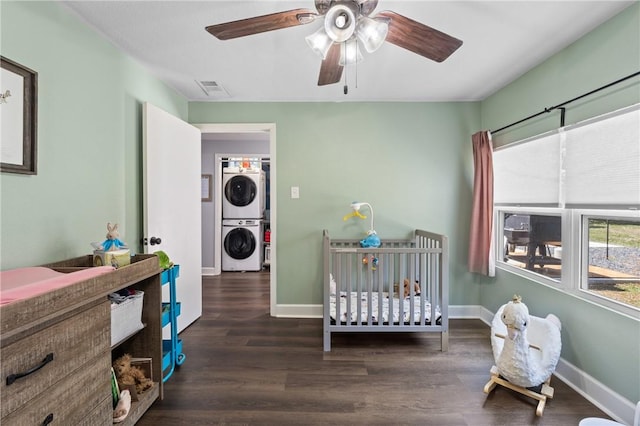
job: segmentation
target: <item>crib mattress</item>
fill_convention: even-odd
[[[400,300],[394,297],[391,304],[388,293],[382,293],[382,318],[378,318],[379,314],[380,293],[375,292],[371,294],[371,301],[372,323],[391,323],[398,324],[402,323],[406,324],[431,324],[431,303],[425,297],[424,304],[425,321],[421,323],[421,311],[420,306],[421,300],[421,296],[417,295],[413,297],[414,313],[413,318],[411,318],[411,298],[408,297],[403,300],[403,311],[401,316],[400,311]],[[340,300],[340,316],[339,323],[358,323],[358,305],[361,305],[360,320],[363,323],[368,323],[369,319],[369,294],[363,291],[358,298],[358,292],[345,293],[347,292],[342,292],[339,298],[334,294],[330,294],[330,315],[333,322],[335,322],[337,314],[336,299]],[[436,322],[439,322],[441,317],[440,307],[436,305]],[[351,314],[348,320],[347,303],[348,297],[350,301]],[[390,304],[394,308],[390,316]]]

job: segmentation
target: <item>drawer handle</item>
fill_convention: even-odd
[[[42,426],[46,426],[52,423],[54,418],[53,413],[49,413],[51,414],[48,414],[44,421],[43,420]]]
[[[9,375],[6,379],[6,385],[8,386],[14,383],[18,379],[29,375],[37,371],[43,367],[50,362],[53,361],[54,357],[53,353],[49,353],[45,357],[40,364],[24,372]]]

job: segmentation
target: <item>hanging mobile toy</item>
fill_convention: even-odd
[[[360,241],[361,247],[366,248],[370,247],[375,248],[380,246],[381,242],[374,229],[374,219],[373,210],[372,206],[368,203],[356,202],[352,202],[351,207],[353,211],[349,214],[344,216],[343,219],[345,221],[352,217],[358,217],[362,219],[366,219],[366,217],[360,213],[360,209],[364,206],[367,206],[371,212],[371,227],[367,233],[367,237]]]
[[[379,262],[378,258],[372,255],[368,258],[365,256],[364,258],[363,256],[362,262],[365,266],[371,262],[372,266],[372,270],[375,271]]]

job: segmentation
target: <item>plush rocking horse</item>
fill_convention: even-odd
[[[529,315],[528,309],[519,296],[514,296],[513,300],[501,307],[497,312],[492,322],[492,330],[491,341],[495,364],[491,369],[491,378],[484,388],[484,392],[488,394],[494,389],[496,385],[500,385],[535,399],[539,401],[536,411],[536,416],[542,416],[547,398],[552,399],[554,390],[550,385],[550,379],[556,367],[561,351],[561,322],[553,313],[544,318]]]

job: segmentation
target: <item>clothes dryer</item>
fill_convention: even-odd
[[[222,239],[223,243],[222,258],[222,271],[260,271],[262,268],[263,258],[262,241],[262,221],[253,219],[224,219],[222,222]]]
[[[266,189],[265,176],[265,172],[261,170],[248,170],[239,172],[237,168],[225,168],[223,171],[223,192],[222,211],[223,219],[259,219],[263,218],[265,207],[265,195]]]

